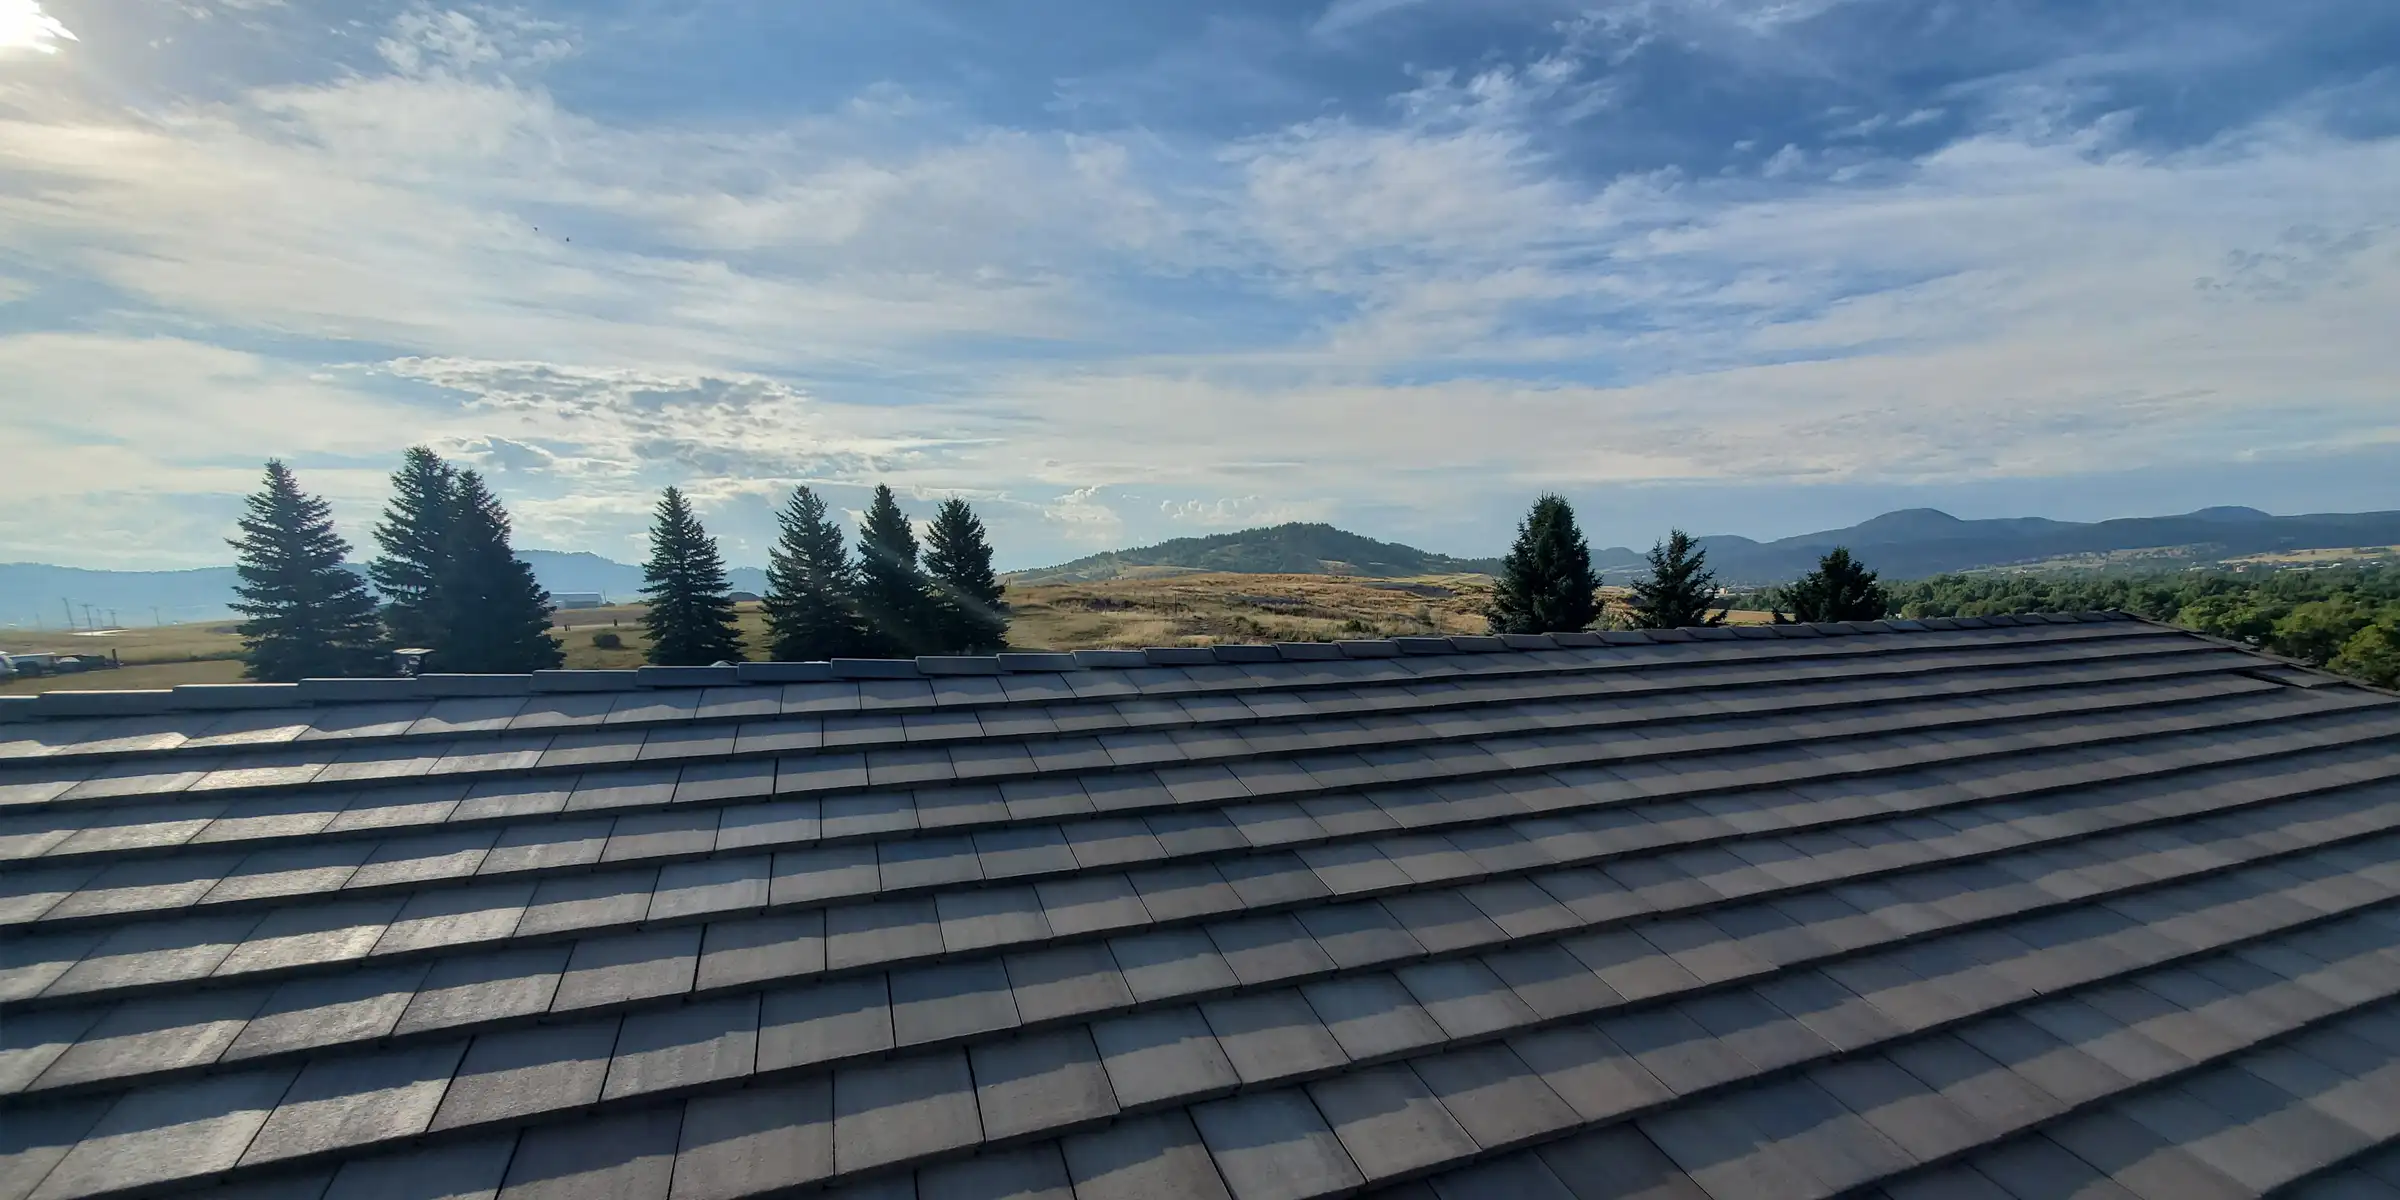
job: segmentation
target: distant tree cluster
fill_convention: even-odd
[[[2120,610],[2264,649],[2385,687],[2400,686],[2400,567],[2311,571],[2289,570],[2266,573],[2198,572],[2144,575],[1992,574],[1938,576],[1899,585],[1894,591],[1895,609],[1905,617],[1978,616],[1998,613]]]
[[[326,501],[300,491],[293,473],[280,460],[267,463],[264,488],[247,499],[237,549],[237,603],[250,678],[271,681],[384,673],[393,648],[429,650],[424,669],[464,673],[521,672],[558,666],[562,652],[548,632],[550,599],[511,548],[507,513],[476,472],[452,468],[427,448],[409,449],[395,478],[393,499],[374,535],[382,553],[368,565],[366,580],[344,564],[351,547],[335,531]]]
[[[482,477],[420,446],[406,451],[382,520],[372,531],[379,552],[362,575],[345,565],[352,546],[337,534],[326,501],[303,492],[283,462],[269,461],[262,490],[248,498],[239,526],[236,601],[250,678],[270,681],[385,674],[394,649],[426,650],[420,669],[450,673],[519,673],[558,667],[564,655],[551,631],[551,599],[512,548],[510,518]],[[1005,646],[1008,618],[985,526],[964,500],[948,499],[937,509],[921,554],[914,529],[889,488],[878,486],[860,529],[855,563],[822,497],[801,486],[781,512],[764,598],[770,657],[781,660],[992,652]],[[644,571],[649,662],[681,665],[739,661],[745,653],[723,558],[685,495],[668,487],[657,506]]]
[[[769,657],[781,661],[993,652],[1005,646],[1007,616],[984,525],[965,501],[952,497],[938,508],[922,553],[912,525],[888,487],[878,485],[859,529],[855,562],[825,501],[811,487],[799,486],[778,514],[779,538],[770,550],[765,608]],[[741,650],[721,557],[680,492],[670,487],[661,501],[652,533],[652,554],[645,568],[650,662],[661,664],[701,664],[739,659]]]

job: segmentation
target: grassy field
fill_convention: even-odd
[[[1010,643],[1028,649],[1129,648],[1486,632],[1482,611],[1492,583],[1482,575],[1438,575],[1402,579],[1174,572],[1090,582],[1011,586],[1006,594],[1013,611]],[[239,678],[241,647],[234,623],[214,622],[83,635],[0,630],[0,652],[116,653],[127,666],[119,670],[0,682],[0,694],[75,688],[152,688],[190,682],[230,682]],[[640,605],[561,611],[555,625],[569,669],[619,668],[640,665],[648,641],[640,628]],[[744,641],[754,655],[765,655],[765,615],[754,602],[738,606]],[[1736,612],[1736,623],[1763,623],[1767,613]]]
[[[2391,561],[2400,557],[2400,546],[2366,546],[2360,547],[2297,550],[2245,556],[2223,560],[2225,565],[2316,566],[2342,565],[2359,566]]]

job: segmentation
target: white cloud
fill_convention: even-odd
[[[38,0],[0,0],[0,59],[14,53],[55,54],[61,41],[75,41],[77,37],[57,18],[44,12]]]
[[[1119,544],[1125,524],[1122,518],[1100,495],[1105,485],[1088,485],[1058,496],[1041,509],[1043,519],[1061,528],[1062,535],[1068,542],[1098,545]]]
[[[1317,506],[1281,503],[1254,494],[1208,500],[1195,499],[1162,501],[1159,506],[1162,515],[1171,522],[1211,528],[1246,528],[1320,519],[1324,514]]]
[[[575,49],[566,26],[532,17],[521,9],[481,7],[476,13],[438,9],[420,1],[394,19],[389,36],[378,39],[375,50],[396,72],[408,76],[456,74],[537,67],[568,57]]]
[[[79,278],[111,296],[101,332],[0,335],[0,434],[44,448],[34,467],[0,476],[0,498],[56,522],[63,497],[88,495],[111,536],[81,540],[0,518],[0,557],[219,559],[181,524],[130,519],[144,496],[238,495],[269,450],[299,459],[346,520],[373,511],[398,448],[421,440],[493,474],[527,543],[630,552],[659,486],[683,485],[722,527],[751,542],[794,483],[971,497],[1011,558],[1174,531],[1377,513],[1511,512],[1534,487],[1673,481],[1913,481],[2041,475],[2400,439],[2389,393],[2400,351],[2377,323],[2400,296],[2389,196],[2400,193],[2400,142],[2333,137],[2304,109],[2183,151],[2159,151],[2038,97],[1921,158],[1836,160],[1788,146],[1748,177],[1590,176],[1559,156],[1560,117],[1608,99],[1600,70],[1563,51],[1516,67],[1423,76],[1382,114],[1321,117],[1218,144],[980,126],[892,87],[770,127],[609,120],[565,106],[540,80],[585,36],[507,10],[411,8],[383,35],[386,70],[127,111],[67,94],[29,99],[0,120],[0,242],[20,314],[43,308],[42,279]],[[1676,4],[1651,15],[1756,31],[1795,23],[1821,4]],[[1895,126],[1945,114],[1895,105]]]

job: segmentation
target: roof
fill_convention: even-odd
[[[2400,698],[2129,617],[2083,614],[1742,631],[1400,642],[296,684],[117,695],[54,693],[0,712],[0,1199],[172,1194],[308,1198],[479,1196],[715,1200],[834,1187],[853,1197],[1297,1198],[1381,1189],[1414,1198],[1660,1196],[2226,1196],[2291,1185],[2389,1195],[2400,1123]]]

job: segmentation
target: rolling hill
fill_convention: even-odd
[[[1452,573],[1490,573],[1498,569],[1498,559],[1460,559],[1360,536],[1323,523],[1293,523],[1201,537],[1175,539],[1151,546],[1096,554],[1052,567],[1009,574],[1009,582],[1027,584],[1085,582],[1142,574],[1202,571],[1253,574],[1317,574],[1381,577]]]

